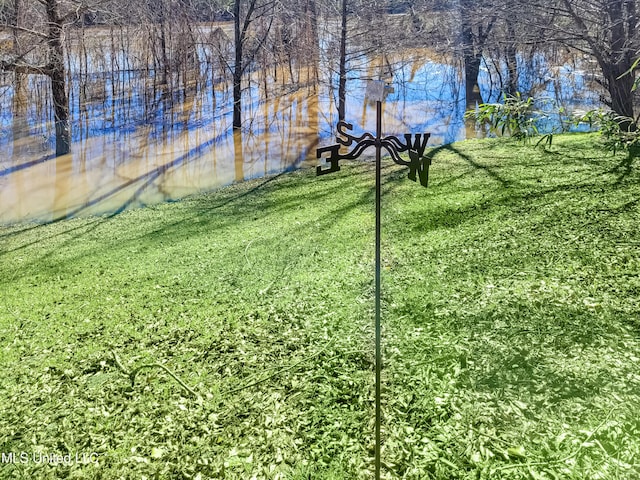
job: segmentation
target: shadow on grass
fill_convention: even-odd
[[[460,374],[456,376],[456,389],[467,392],[475,391],[486,392],[499,399],[514,397],[524,399],[535,407],[530,412],[569,402],[577,404],[590,404],[599,397],[622,388],[620,380],[636,371],[633,361],[628,361],[628,356],[635,353],[619,340],[628,329],[615,315],[606,315],[578,306],[566,305],[537,308],[529,302],[515,298],[499,312],[488,306],[473,314],[455,313],[456,308],[452,307],[453,312],[447,318],[415,313],[409,322],[416,328],[430,324],[431,338],[445,340],[444,344],[453,347],[444,356],[460,366]],[[413,345],[414,338],[407,338],[407,351],[419,351],[418,356],[424,364],[436,363],[442,354],[441,350],[428,354],[428,350]],[[631,383],[628,387],[629,392],[637,388]]]
[[[494,329],[487,324],[485,328],[493,340],[490,348],[479,341],[474,342],[476,346],[471,348],[470,357],[482,363],[483,368],[469,371],[467,377],[477,388],[498,391],[517,388],[519,397],[543,400],[549,404],[558,404],[563,401],[575,399],[581,402],[594,398],[612,381],[610,366],[603,359],[603,355],[624,358],[624,349],[611,350],[611,346],[617,346],[617,335],[615,324],[605,325],[606,320],[596,313],[577,307],[552,307],[532,315],[531,305],[520,303],[516,300],[509,308],[523,312],[510,319],[507,328]]]
[[[627,178],[632,174],[633,170],[634,163],[640,155],[640,148],[635,147],[628,150],[626,157],[621,160],[618,164],[611,169],[608,173],[618,174],[618,177],[613,185],[619,185]]]
[[[448,144],[435,148],[429,152],[428,157],[432,159],[439,153],[442,151],[448,151],[455,154],[477,170],[481,170],[498,183],[504,188],[509,188],[513,186],[513,183],[503,177],[494,169],[475,160],[470,156],[462,152],[452,144]]]
[[[344,169],[339,176],[320,179],[312,189],[312,195],[297,195],[293,192],[283,196],[285,200],[278,200],[270,195],[262,195],[261,191],[276,194],[298,186],[295,176],[281,182],[275,190],[269,188],[272,183],[284,176],[286,172],[272,176],[250,186],[242,186],[239,190],[227,189],[214,196],[201,195],[178,213],[164,218],[154,215],[139,223],[130,238],[120,239],[111,238],[106,231],[93,249],[79,249],[75,256],[65,256],[64,260],[58,260],[51,257],[47,260],[50,267],[49,271],[58,273],[59,268],[64,268],[107,249],[113,251],[126,249],[132,246],[138,247],[146,242],[159,243],[165,241],[174,243],[196,236],[206,235],[211,230],[220,230],[240,222],[256,220],[265,212],[272,216],[286,213],[308,205],[316,205],[325,198],[326,210],[313,206],[321,212],[317,217],[294,224],[279,233],[280,237],[306,230],[316,233],[333,227],[353,210],[369,204],[373,213],[374,190],[372,177],[370,187],[360,170]],[[41,242],[77,232],[75,236],[71,235],[63,244],[77,240],[118,215],[114,214],[82,221],[81,225],[68,227],[47,236],[41,236],[36,239],[30,236],[28,241],[10,250],[0,251],[0,256],[23,249]],[[5,237],[18,235],[40,227],[36,225],[6,233]],[[351,192],[347,197],[341,191],[347,187],[359,189],[364,187],[356,198]],[[387,193],[397,187],[390,182],[384,186]],[[355,180],[353,186],[346,183],[351,179]],[[41,261],[34,257],[33,262]]]
[[[338,224],[354,210],[370,206],[373,214],[375,191],[373,175],[369,182],[361,170],[346,168],[332,176],[311,180],[317,182],[311,192],[304,195],[286,194],[299,187],[294,177],[278,185],[277,193],[287,197],[286,200],[267,197],[256,197],[258,191],[272,181],[286,173],[279,174],[240,194],[231,199],[227,199],[209,205],[205,198],[199,200],[191,216],[182,218],[171,223],[162,225],[161,229],[146,233],[146,237],[152,236],[156,238],[170,237],[174,240],[202,233],[202,225],[194,225],[193,218],[218,210],[240,199],[253,200],[245,203],[239,202],[234,206],[233,215],[216,216],[216,229],[237,223],[239,219],[246,220],[258,220],[264,211],[271,215],[284,214],[303,207],[318,205],[320,201],[324,207],[319,215],[306,221],[301,221],[281,232],[281,235],[309,230],[313,232],[323,231]],[[397,173],[388,165],[383,167],[383,196],[392,193],[398,186],[397,182],[391,181]],[[344,188],[360,188],[362,192],[349,201],[345,201]],[[373,166],[371,164],[369,173],[373,174]],[[350,186],[349,181],[354,182]]]
[[[518,396],[532,399],[541,408],[568,400],[577,400],[581,402],[596,397],[607,384],[608,373],[604,370],[596,374],[565,369],[553,361],[553,356],[540,355],[525,349],[516,349],[490,365],[482,375],[473,374],[475,387],[480,390],[487,389],[494,392],[517,389]]]
[[[81,211],[89,207],[109,195],[114,194],[117,189],[100,197],[67,215],[42,224],[36,224],[30,225],[7,232],[0,235],[0,239],[4,238],[8,238],[41,228],[44,225],[56,224],[69,219],[68,217],[75,216]],[[218,209],[255,193],[288,172],[283,172],[268,178],[262,182],[247,190],[225,200],[214,206],[208,209],[212,210]],[[38,239],[21,245],[11,250],[0,251],[0,257],[1,255],[20,250],[45,240],[49,240],[87,227],[87,223],[82,223],[81,225],[75,226]],[[94,227],[83,232],[83,234],[89,233],[98,226],[113,218],[126,209],[127,205],[125,204],[115,212],[84,220]],[[140,193],[151,179],[138,189],[136,193]],[[138,181],[143,175],[131,181],[134,182]],[[181,224],[184,222],[176,222]]]
[[[9,253],[21,250],[28,247],[44,241],[53,239],[69,233],[85,229],[82,233],[82,235],[86,234],[94,230],[99,226],[107,221],[110,217],[96,217],[84,222],[80,225],[68,228],[51,235],[39,237],[34,240],[23,244],[10,250],[4,250],[0,249],[0,257]],[[31,231],[35,230],[43,226],[40,224],[36,224],[0,235],[0,239],[7,238]],[[50,224],[57,223],[65,219],[59,219],[48,223]],[[79,239],[80,236],[74,237]]]
[[[161,229],[147,234],[156,236],[185,237],[202,232],[202,225],[193,225],[193,219],[205,213],[212,212],[241,199],[253,201],[239,202],[227,218],[218,217],[216,227],[220,228],[235,222],[240,218],[257,220],[263,210],[273,214],[283,213],[321,202],[326,206],[326,212],[304,224],[299,224],[290,231],[310,228],[317,230],[333,226],[355,209],[373,205],[374,189],[373,180],[368,184],[367,173],[363,175],[362,170],[344,169],[334,175],[316,179],[318,185],[304,195],[282,195],[283,199],[275,200],[269,196],[255,197],[257,192],[282,174],[272,177],[258,185],[233,197],[209,204],[206,199],[199,200],[192,214],[171,223],[163,224]],[[593,182],[580,184],[568,183],[546,188],[519,187],[499,174],[496,170],[475,160],[452,145],[443,145],[427,152],[432,159],[442,152],[452,152],[469,164],[471,170],[456,176],[458,180],[476,170],[483,171],[503,188],[491,191],[492,195],[478,203],[463,206],[439,207],[436,212],[425,212],[424,216],[413,217],[414,229],[429,230],[455,227],[486,213],[489,209],[520,204],[530,207],[531,201],[557,192],[591,192],[598,181],[602,182],[602,177],[594,176]],[[383,169],[383,199],[406,181],[407,170],[385,162]],[[349,187],[348,182],[352,182],[350,187],[363,188],[362,193],[347,202],[333,200],[344,198],[343,190]],[[296,178],[290,178],[276,186],[279,194],[298,188]],[[431,188],[440,188],[456,180],[446,179]],[[601,188],[614,187],[609,184],[601,183]],[[373,174],[373,163],[367,172]],[[629,202],[627,207],[632,208],[635,202]],[[421,188],[417,183],[416,188]]]

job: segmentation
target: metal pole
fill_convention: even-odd
[[[324,169],[318,166],[316,171],[318,176],[341,170],[338,161],[345,159],[353,159],[359,157],[364,150],[372,145],[376,147],[376,168],[375,211],[375,447],[375,479],[380,480],[381,472],[381,425],[382,421],[381,406],[381,374],[382,364],[381,341],[381,226],[381,152],[383,145],[395,163],[409,167],[409,178],[416,181],[419,173],[421,184],[426,187],[428,176],[428,166],[431,162],[426,162],[423,154],[429,134],[405,134],[406,144],[402,143],[396,136],[382,138],[382,100],[384,96],[384,82],[370,82],[367,86],[367,98],[376,99],[376,134],[374,142],[370,133],[359,137],[349,134],[345,130],[352,130],[353,126],[345,122],[341,119],[337,125],[338,132],[341,138],[336,139],[339,143],[326,147],[316,149],[317,158],[325,158],[322,154],[330,154],[326,158],[330,166]],[[341,145],[349,146],[356,141],[356,146],[350,153],[340,154]],[[411,162],[401,159],[399,153],[409,151]]]
[[[382,119],[381,110],[381,101],[376,101],[376,138],[375,142],[376,150],[376,176],[375,209],[375,339],[376,357],[375,362],[376,390],[375,394],[376,398],[375,411],[376,415],[375,438],[375,479],[379,480],[381,463],[380,453],[381,447],[381,347],[380,297],[380,274],[381,218],[381,141],[382,137],[381,128]]]

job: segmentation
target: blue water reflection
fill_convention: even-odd
[[[155,71],[127,70],[111,75],[108,64],[80,75],[77,59],[71,59],[70,101],[72,121],[72,154],[54,159],[54,134],[50,94],[46,77],[31,76],[28,80],[29,102],[21,112],[14,108],[15,92],[10,74],[0,76],[0,224],[25,220],[46,221],[80,215],[98,214],[175,199],[228,184],[316,163],[315,148],[332,140],[337,119],[337,76],[326,65],[317,67],[321,74],[316,85],[284,85],[256,70],[246,77],[243,101],[243,132],[232,133],[232,102],[230,80],[203,66],[197,81],[187,87],[171,88],[154,82]],[[446,144],[481,134],[464,120],[467,104],[460,66],[431,56],[427,50],[416,51],[384,59],[393,68],[392,89],[384,104],[384,134],[431,132],[430,146]],[[576,60],[552,66],[542,54],[527,60],[520,58],[519,89],[541,99],[537,107],[552,112],[560,105],[567,111],[593,109],[599,101],[589,76]],[[355,133],[375,130],[375,110],[365,97],[366,81],[374,76],[381,59],[373,58],[350,64],[347,100],[347,121],[354,124]],[[493,66],[483,64],[478,82],[483,100],[496,101],[502,96]],[[559,130],[563,118],[551,113],[541,126],[548,131]],[[88,65],[101,65],[98,61],[89,59]],[[120,65],[127,65],[127,58],[119,58]]]

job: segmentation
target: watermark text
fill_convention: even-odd
[[[0,464],[5,464],[24,465],[28,464],[45,465],[56,465],[69,466],[79,464],[93,464],[97,465],[99,462],[99,454],[95,452],[84,452],[68,453],[64,454],[52,452],[29,452],[22,451],[18,452],[0,452]]]

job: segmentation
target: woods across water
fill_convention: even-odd
[[[501,89],[510,94],[520,91],[518,55],[553,48],[570,48],[584,53],[597,63],[601,82],[609,94],[608,104],[617,114],[633,117],[632,87],[635,79],[634,64],[638,41],[635,20],[637,16],[635,1],[610,0],[595,6],[588,2],[567,0],[559,7],[552,2],[520,3],[497,0],[480,3],[464,0],[446,4],[434,1],[383,2],[374,4],[345,0],[339,2],[312,0],[304,2],[241,0],[226,3],[189,0],[160,0],[131,5],[119,0],[44,0],[40,2],[4,0],[0,5],[3,24],[5,52],[0,59],[0,69],[14,72],[18,103],[23,103],[23,75],[44,75],[49,77],[57,128],[57,153],[68,151],[68,95],[65,54],[69,49],[68,36],[73,29],[80,32],[75,41],[81,50],[77,75],[87,74],[95,67],[88,64],[85,31],[87,26],[99,24],[111,28],[111,47],[102,62],[113,74],[139,69],[152,76],[154,86],[165,85],[172,92],[197,80],[199,71],[217,61],[216,74],[232,76],[234,109],[233,126],[240,129],[242,122],[242,80],[247,70],[286,65],[290,81],[300,82],[300,68],[312,65],[314,77],[318,79],[317,61],[322,53],[332,52],[337,65],[340,115],[344,116],[344,102],[347,62],[369,52],[382,55],[391,51],[418,46],[438,47],[441,52],[458,56],[462,60],[467,101],[477,93],[478,75],[483,61],[497,63]],[[214,29],[204,32],[195,25],[216,18],[233,19],[233,30]],[[378,74],[388,77],[394,74],[390,65]],[[132,61],[132,49],[142,53]],[[339,35],[325,35],[332,30]],[[307,83],[312,78],[307,70]],[[141,39],[145,48],[140,52]]]
[[[143,2],[116,0],[3,0],[0,4],[0,150],[0,179],[8,212],[0,212],[0,223],[29,218],[46,220],[168,200],[229,183],[295,167],[313,155],[321,139],[331,137],[337,119],[344,118],[363,130],[371,127],[364,97],[366,79],[384,79],[395,88],[385,101],[384,128],[391,133],[430,131],[435,145],[484,134],[463,118],[464,111],[480,102],[500,101],[504,93],[532,96],[567,112],[605,106],[633,123],[636,36],[636,2],[605,1],[597,12],[588,2],[507,2],[435,1],[371,2],[312,0],[302,2],[249,0],[226,2],[195,0],[158,0]],[[37,213],[26,192],[40,190],[37,203],[45,205]]]

